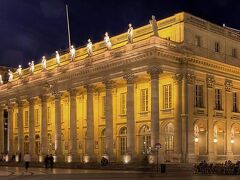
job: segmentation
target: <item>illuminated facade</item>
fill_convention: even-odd
[[[127,43],[127,33],[112,37],[111,41],[112,45],[111,50],[107,50],[103,41],[93,45],[93,55],[89,57],[85,48],[77,49],[75,59],[71,62],[69,54],[62,54],[60,67],[56,63],[55,58],[48,58],[47,65],[47,70],[43,71],[41,64],[36,64],[34,73],[30,74],[28,69],[23,69],[23,75],[19,78],[15,73],[13,81],[0,86],[0,93],[1,115],[4,109],[8,111],[8,156],[29,151],[34,160],[41,161],[43,156],[51,153],[55,155],[57,161],[73,161],[77,162],[98,161],[106,154],[111,161],[121,162],[125,156],[133,161],[138,161],[142,159],[144,153],[155,155],[154,148],[155,144],[160,142],[162,146],[159,153],[160,161],[169,162],[194,162],[204,159],[211,161],[219,161],[228,159],[235,160],[240,158],[240,63],[238,51],[240,51],[240,35],[225,27],[221,27],[186,13],[179,13],[157,22],[158,32],[160,37],[154,36],[151,25],[135,29],[133,35],[133,43]],[[3,128],[1,128],[1,138],[3,138]],[[4,148],[1,143],[0,148]]]

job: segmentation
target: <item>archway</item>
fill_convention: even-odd
[[[224,128],[225,130],[225,126],[223,122],[218,122],[216,123],[215,123],[213,131],[214,131],[214,150],[216,155],[218,156],[225,155],[225,135],[224,135],[225,133]]]
[[[194,131],[194,137],[193,141],[195,142],[195,154],[201,156],[207,155],[207,131],[206,122],[203,120],[197,120],[195,123],[193,131]]]
[[[232,149],[233,155],[236,155],[234,156],[238,155],[239,157],[240,153],[240,124],[236,123],[232,125],[231,132],[231,139]]]

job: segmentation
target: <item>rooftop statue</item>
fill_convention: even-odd
[[[110,50],[112,46],[108,33],[107,31],[105,34],[104,41],[106,46],[108,50]]]
[[[0,84],[2,85],[3,84],[2,75],[0,75]]]
[[[17,71],[16,72],[20,78],[22,75],[22,69],[21,65],[19,65]]]
[[[42,69],[45,71],[47,67],[47,62],[45,56],[42,56]]]
[[[34,65],[34,61],[32,61],[28,63],[29,67],[30,74],[31,72],[33,74],[35,69]]]
[[[92,56],[93,54],[93,50],[92,45],[93,47],[91,40],[92,39],[88,39],[88,43],[86,49],[87,47],[87,50],[88,56]]]
[[[9,68],[8,73],[8,82],[11,82],[13,79],[13,73]]]
[[[129,28],[127,32],[128,38],[128,43],[133,43],[133,29],[132,24],[127,25],[129,26]]]
[[[56,53],[56,62],[59,67],[60,65],[60,56],[57,50]]]
[[[75,58],[75,49],[73,45],[71,45],[70,52],[70,56],[72,62]]]
[[[154,15],[152,15],[152,19],[149,20],[150,25],[151,23],[152,29],[154,36],[159,36],[158,31],[158,29],[157,22]]]

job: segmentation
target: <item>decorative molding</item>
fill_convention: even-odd
[[[112,89],[114,87],[115,83],[113,80],[103,80],[103,84],[104,84],[106,89]]]
[[[70,97],[76,97],[77,93],[78,92],[76,88],[71,88],[68,90]]]
[[[186,79],[188,84],[193,84],[195,79],[195,78],[194,74],[190,73],[186,73],[185,76]]]
[[[233,85],[231,80],[226,79],[224,85],[225,85],[225,89],[227,92],[231,92]]]
[[[94,89],[94,85],[93,85],[88,84],[84,85],[84,87],[87,91],[87,93],[93,93]]]

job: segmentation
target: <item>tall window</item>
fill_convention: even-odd
[[[122,127],[120,130],[119,135],[119,145],[120,155],[122,155],[126,154],[127,150],[127,129],[126,127]]]
[[[120,113],[121,115],[125,115],[126,113],[126,93],[121,93],[120,96]]]
[[[215,42],[215,52],[220,52],[220,46],[219,42]]]
[[[232,50],[232,57],[236,58],[237,56],[237,50],[238,49],[234,48]]]
[[[163,106],[165,106],[162,108],[167,109],[172,108],[172,85],[170,84],[166,85],[164,85],[163,88],[164,96],[163,100],[164,100]]]
[[[39,109],[35,109],[35,113],[36,111],[35,116],[35,126],[39,126]]]
[[[105,117],[106,115],[106,96],[103,96],[102,99],[102,116]]]
[[[47,118],[48,124],[51,124],[51,108],[49,106],[47,109]]]
[[[29,125],[29,115],[28,111],[25,111],[25,116],[24,120],[25,118],[24,125],[26,127],[30,126]]]
[[[26,135],[24,138],[24,153],[29,153],[29,136]]]
[[[39,135],[35,135],[35,154],[39,155],[40,153],[40,136]]]
[[[233,92],[232,96],[233,94],[233,102],[232,100],[233,104],[233,110],[231,111],[235,112],[238,112],[237,101],[237,93],[235,92]]]
[[[141,89],[140,94],[140,111],[143,112],[147,112],[148,110],[148,89]]]
[[[201,37],[197,35],[195,37],[195,42],[194,42],[196,46],[201,47]]]
[[[222,98],[221,100],[222,96],[221,98],[222,94],[221,89],[215,89],[215,109],[217,110],[221,110],[222,108]]]
[[[195,96],[196,100],[195,98],[196,103],[196,107],[200,107],[199,108],[203,107],[203,85],[197,85],[195,86],[196,88]]]

